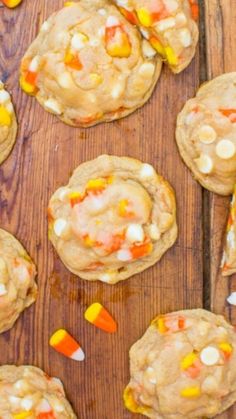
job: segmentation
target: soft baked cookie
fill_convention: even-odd
[[[8,157],[14,145],[16,139],[17,129],[17,125],[16,118],[10,96],[8,92],[4,89],[4,85],[0,80],[0,164]]]
[[[227,409],[236,401],[236,336],[234,328],[225,321],[223,317],[201,309],[176,312],[160,316],[153,320],[143,337],[132,346],[130,353],[130,362],[131,380],[124,393],[125,406],[133,412],[140,413],[153,419],[176,419],[211,418]]]
[[[113,5],[104,0],[96,0],[92,2],[87,0],[83,0],[77,3],[70,2],[61,10],[53,15],[42,25],[39,35],[29,48],[22,61],[21,68],[21,85],[24,91],[35,96],[45,109],[55,114],[66,123],[75,126],[87,127],[101,122],[114,120],[126,116],[144,104],[149,98],[159,77],[161,69],[161,60],[157,58],[156,53],[147,41],[142,39],[137,29],[131,25]]]
[[[230,210],[228,220],[226,231],[226,236],[223,254],[221,265],[222,271],[222,276],[228,276],[234,274],[236,271],[236,185],[235,185],[233,194],[230,206]]]
[[[0,367],[0,413],[2,419],[62,419],[75,419],[76,416],[65,396],[63,385],[59,379],[50,377],[40,369],[32,366],[21,366],[19,367],[7,365]]]
[[[36,270],[35,266],[26,251],[17,239],[7,232],[1,229],[0,230],[0,333],[9,330],[13,325],[23,310],[31,305],[35,301],[37,293],[37,286],[35,282]]]
[[[66,187],[58,189],[52,197],[49,204],[49,236],[63,262],[69,270],[82,278],[89,280],[99,280],[112,284],[125,279],[155,264],[175,241],[177,236],[175,197],[172,188],[162,177],[157,174],[152,166],[130,158],[103,155],[94,160],[81,164],[75,171]]]
[[[198,7],[197,0],[114,0],[114,1],[128,21],[140,27],[143,35],[150,42],[153,47],[168,65],[174,73],[179,73],[188,66],[195,54],[197,44],[199,35],[198,27],[194,19],[198,20]]]
[[[185,105],[178,117],[177,123],[176,138],[180,153],[185,163],[191,170],[197,180],[201,183],[203,187],[221,195],[228,195],[233,192],[234,185],[236,182],[236,72],[222,75],[209,82],[202,85],[195,98],[189,100]]]

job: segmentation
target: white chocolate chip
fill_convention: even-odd
[[[18,397],[14,396],[9,396],[9,401],[12,405],[17,406],[18,406],[22,399]]]
[[[0,104],[2,104],[8,101],[9,99],[10,101],[10,96],[8,92],[4,89],[0,90]]]
[[[70,191],[71,190],[65,187],[61,187],[57,192],[57,196],[60,201],[64,201],[67,196],[69,195]]]
[[[236,151],[236,149],[234,144],[232,141],[226,139],[220,140],[216,146],[216,153],[218,157],[222,159],[226,159],[226,160],[231,158],[235,155]]]
[[[54,224],[54,230],[55,234],[59,237],[61,237],[61,236],[67,225],[67,221],[65,219],[61,218],[60,218],[56,220]]]
[[[57,100],[53,99],[49,99],[45,101],[44,104],[47,109],[53,113],[59,115],[62,113],[61,107]]]
[[[148,226],[148,232],[149,234],[151,239],[155,241],[159,240],[161,235],[160,231],[157,225],[153,223]]]
[[[33,402],[32,399],[27,398],[23,398],[21,402],[21,406],[24,410],[29,411],[30,411],[33,406]]]
[[[48,31],[50,26],[48,22],[49,21],[45,21],[42,25],[40,30],[44,32]]]
[[[124,84],[118,84],[114,86],[111,91],[111,96],[115,99],[119,98],[122,94],[124,90],[123,85]]]
[[[146,374],[149,382],[154,385],[157,384],[157,380],[155,376],[155,371],[152,367],[148,367],[146,370]]]
[[[51,405],[49,403],[46,399],[42,399],[42,401],[40,403],[39,408],[40,412],[49,412],[53,409],[51,409]]]
[[[155,50],[148,41],[144,39],[142,43],[142,49],[143,55],[147,58],[152,58],[156,55],[156,51]]]
[[[14,269],[15,274],[20,282],[24,282],[28,280],[29,280],[29,273],[27,268],[25,264],[22,263]]]
[[[139,74],[144,77],[147,78],[151,78],[153,75],[155,71],[155,65],[153,63],[149,62],[145,62],[140,66],[139,70]]]
[[[14,388],[17,390],[22,390],[27,391],[28,389],[28,385],[27,381],[23,379],[21,379],[17,380],[14,384]]]
[[[64,72],[60,74],[59,75],[57,79],[59,84],[62,88],[70,88],[72,86],[73,82],[73,81],[69,72]]]
[[[205,154],[201,154],[199,158],[195,160],[196,163],[200,172],[204,174],[208,174],[212,172],[213,168],[213,163],[212,158]]]
[[[227,298],[227,302],[232,305],[235,305],[236,307],[236,292],[235,292],[231,293],[231,295]]]
[[[167,18],[160,21],[155,25],[157,27],[159,31],[163,32],[176,26],[176,22],[174,17],[169,17],[171,18]]]
[[[108,284],[112,282],[111,275],[108,273],[104,273],[100,275],[99,278],[102,282],[107,283],[108,283]]]
[[[122,249],[117,252],[117,258],[119,261],[126,262],[132,260],[132,255],[130,251],[128,250]]]
[[[140,173],[140,177],[141,179],[145,179],[152,178],[154,176],[155,172],[154,168],[149,164],[144,163],[142,166]]]
[[[190,32],[188,28],[184,28],[179,31],[179,38],[181,43],[185,48],[189,47],[192,43],[192,37]]]
[[[215,130],[209,125],[203,125],[199,128],[198,133],[198,137],[200,141],[204,144],[209,144],[213,143],[216,139],[217,138],[217,134]]]
[[[227,241],[229,245],[232,249],[235,249],[235,234],[233,230],[230,230],[227,235]]]
[[[120,24],[120,22],[117,17],[113,16],[109,16],[107,19],[106,23],[106,27],[110,27],[119,26]]]
[[[129,4],[129,0],[117,0],[116,2],[118,6],[125,7],[127,7]]]
[[[176,23],[178,26],[182,26],[186,24],[187,23],[187,19],[185,14],[181,12],[179,13],[175,16],[176,22]]]
[[[143,242],[145,237],[144,231],[142,226],[139,224],[130,224],[127,229],[126,232],[126,239],[131,243],[139,242]]]
[[[103,8],[102,8],[98,10],[98,14],[102,15],[100,16],[105,16],[107,13],[105,9]]]
[[[39,56],[35,56],[31,61],[29,65],[29,70],[32,72],[37,72],[39,67],[40,62],[40,58]]]
[[[171,13],[176,11],[177,10],[179,6],[177,1],[175,0],[164,0],[165,5],[169,12],[171,12]]]
[[[53,406],[54,410],[59,413],[63,412],[65,410],[63,404],[62,404],[58,402],[56,403],[54,403]]]
[[[79,51],[84,48],[88,39],[84,34],[80,33],[75,33],[77,34],[74,34],[71,41],[71,45],[74,50]]]
[[[101,39],[102,38],[105,36],[105,27],[103,26],[99,28],[98,31],[98,35]]]
[[[7,290],[5,286],[5,285],[0,283],[0,297],[6,295],[7,294]]]
[[[209,393],[209,394],[213,393],[217,391],[217,384],[216,377],[215,377],[211,375],[207,377],[206,377],[202,384],[202,391],[205,393]]]
[[[220,359],[220,354],[217,348],[216,348],[212,346],[208,346],[201,351],[200,358],[203,364],[208,366],[212,366],[216,364],[217,364]]]

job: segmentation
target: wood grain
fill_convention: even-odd
[[[236,25],[236,12],[234,0],[205,0],[205,14],[207,71],[208,80],[225,72],[236,71],[236,51],[235,49],[236,35],[235,29]],[[229,278],[222,277],[220,270],[220,265],[222,254],[222,246],[224,242],[224,237],[229,208],[229,198],[220,197],[210,193],[208,197],[209,209],[209,216],[208,221],[209,225],[206,235],[210,234],[209,251],[210,255],[209,266],[211,289],[211,309],[217,313],[224,314],[234,324],[236,324],[236,309],[231,306],[227,303],[226,298],[231,292],[236,290],[236,275]],[[231,419],[236,417],[236,406],[227,412],[219,417],[219,419]]]
[[[123,408],[122,392],[129,379],[128,360],[128,349],[143,333],[153,317],[160,313],[185,308],[194,308],[202,306],[203,298],[202,191],[180,159],[174,140],[175,120],[185,101],[194,95],[199,83],[200,74],[198,54],[188,69],[176,77],[165,68],[150,102],[130,117],[123,120],[89,129],[74,129],[63,124],[42,109],[37,102],[20,91],[18,84],[18,72],[20,60],[29,44],[34,38],[42,21],[62,5],[64,1],[24,0],[21,6],[13,11],[0,7],[0,75],[13,95],[19,122],[18,140],[11,157],[0,167],[0,225],[15,234],[24,244],[38,265],[39,297],[36,304],[24,313],[11,331],[0,336],[0,363],[33,364],[44,369],[47,373],[61,378],[75,410],[81,419],[127,419],[134,416]],[[88,283],[77,278],[67,271],[57,257],[47,239],[46,209],[50,195],[61,185],[66,184],[73,169],[83,161],[94,158],[103,153],[132,156],[154,165],[161,174],[167,178],[176,190],[178,209],[179,238],[176,244],[155,267],[121,284],[110,286],[98,283]],[[65,327],[78,338],[86,353],[86,361],[80,365],[67,360],[49,348],[48,341],[50,334],[58,327]],[[110,310],[118,321],[119,331],[115,336],[109,336],[97,330],[83,320],[83,314],[86,307],[94,301],[100,301]]]

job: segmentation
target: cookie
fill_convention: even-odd
[[[28,254],[18,240],[6,231],[0,229],[0,333],[7,331],[12,327],[22,311],[29,306],[35,301],[37,293],[37,286],[35,282],[36,272],[35,266]]]
[[[13,366],[8,365],[0,367],[0,410],[2,418],[26,419],[54,419],[76,419],[76,416],[66,398],[63,386],[59,379],[50,377],[40,369],[32,366]]]
[[[113,5],[104,0],[90,1],[83,0],[77,3],[70,2],[61,10],[50,17],[42,26],[39,34],[27,51],[22,61],[21,68],[21,86],[25,92],[35,96],[42,106],[48,111],[56,115],[64,122],[70,125],[81,127],[88,127],[102,122],[115,120],[131,113],[141,106],[149,99],[159,77],[161,69],[161,60],[156,57],[156,53],[147,41],[142,39],[137,29],[130,24]]]
[[[142,414],[153,419],[193,419],[212,418],[229,408],[236,401],[236,336],[234,328],[225,321],[223,317],[201,309],[175,312],[157,317],[140,340],[133,345],[130,352],[130,366],[131,380],[124,393],[125,406],[133,412]]]
[[[189,100],[185,105],[178,117],[177,123],[176,138],[180,153],[184,161],[193,173],[195,178],[200,182],[202,186],[211,191],[221,195],[228,195],[232,193],[236,182],[236,72],[222,75],[203,85],[199,90],[195,98]]]
[[[49,237],[63,262],[70,271],[84,279],[91,280],[99,280],[112,284],[128,278],[137,273],[142,271],[156,263],[167,250],[175,242],[177,235],[175,198],[172,188],[162,177],[157,174],[152,166],[130,158],[103,155],[94,160],[82,164],[76,169],[71,178],[68,185],[57,190],[51,198],[48,211],[49,217]]]
[[[4,85],[0,80],[0,165],[8,157],[14,145],[16,139],[17,129],[17,125],[16,118],[14,110],[9,93],[4,89]]]
[[[198,26],[195,21],[198,19],[198,9],[197,0],[116,0],[114,1],[128,21],[139,27],[143,36],[150,42],[152,46],[158,53],[174,73],[179,73],[187,67],[193,58],[195,54],[199,36]]]
[[[221,264],[222,272],[222,276],[228,276],[234,274],[236,271],[236,185],[235,187],[230,206],[230,210],[226,230],[226,234],[223,255]]]

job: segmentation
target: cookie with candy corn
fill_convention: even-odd
[[[0,367],[0,412],[2,418],[21,419],[77,419],[69,402],[67,401],[62,383],[59,379],[50,377],[42,370],[33,366],[19,366],[8,365]]]
[[[155,170],[151,165],[129,158],[104,155],[94,160],[81,164],[74,172],[67,186],[61,187],[55,192],[50,200],[48,209],[49,237],[63,262],[69,270],[84,279],[91,280],[99,280],[110,284],[114,284],[144,270],[157,262],[176,240],[177,234],[175,197],[171,187]]]
[[[98,328],[99,328],[109,333],[115,333],[117,330],[117,325],[114,319],[113,318],[105,308],[99,303],[93,303],[93,304],[89,306],[84,315],[85,319],[92,324]]]
[[[202,85],[193,99],[188,100],[178,117],[177,122],[176,137],[177,143],[181,156],[186,164],[192,172],[194,176],[204,188],[221,195],[229,195],[233,193],[235,182],[236,184],[236,72],[224,74]]]
[[[223,317],[201,309],[195,309],[176,312],[158,316],[151,324],[142,338],[133,345],[130,351],[130,371],[131,377],[130,382],[124,392],[124,399],[125,405],[131,412],[140,413],[150,418],[193,419],[212,418],[228,409],[236,400],[236,334],[234,329]]]
[[[0,333],[4,332],[10,329],[14,324],[23,310],[31,305],[35,301],[37,294],[37,286],[35,281],[36,273],[36,268],[32,260],[18,240],[5,230],[0,229]]]
[[[62,354],[67,357],[76,361],[82,361],[86,358],[85,357],[84,353],[78,342],[64,329],[59,329],[51,336],[50,341],[50,346],[52,347],[58,352]]]
[[[0,164],[8,157],[15,143],[17,131],[17,123],[15,114],[10,95],[6,90],[3,83],[0,80]]]
[[[97,0],[93,1],[83,0],[79,2],[67,2],[63,9],[54,14],[43,24],[37,37],[26,53],[22,61],[20,83],[23,90],[30,95],[34,96],[46,110],[52,113],[69,125],[86,127],[124,117],[143,105],[150,97],[159,77],[161,69],[161,62],[152,46],[146,40],[142,39],[140,34],[136,28],[126,20],[116,7],[106,0]]]
[[[171,69],[175,73],[179,73],[188,66],[195,54],[199,34],[197,22],[198,18],[198,0],[113,0],[119,9],[129,22],[139,27],[142,34],[149,42],[163,60]]]

